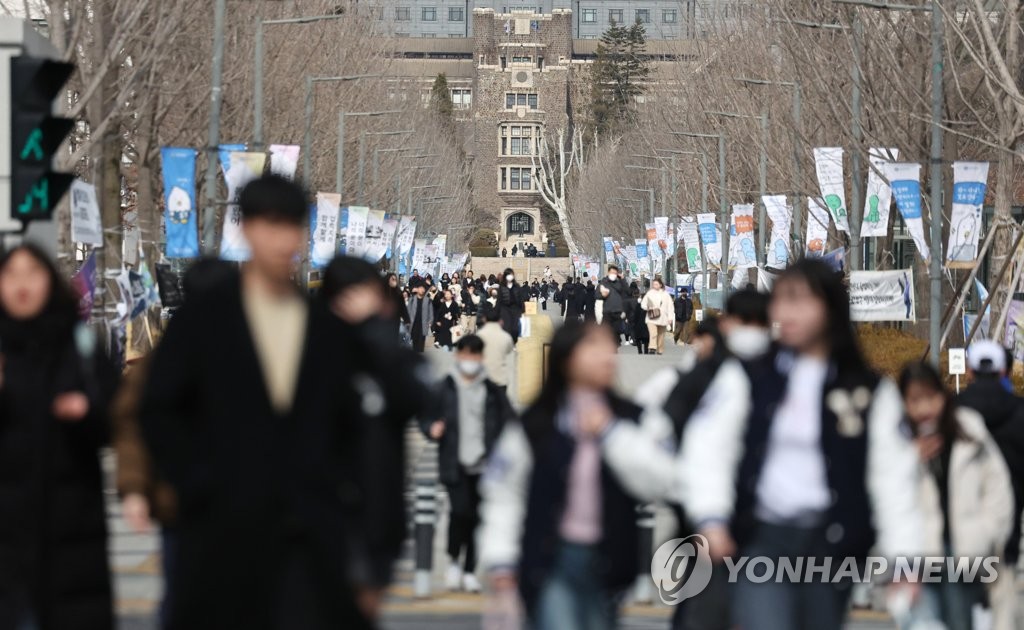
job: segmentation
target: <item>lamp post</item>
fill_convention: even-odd
[[[356,81],[367,78],[379,78],[384,75],[376,74],[365,74],[361,75],[327,76],[319,76],[307,75],[305,89],[305,112],[303,145],[302,149],[303,157],[303,178],[307,186],[311,185],[310,181],[311,177],[312,123],[314,100],[314,88],[316,84],[323,83]]]
[[[264,72],[264,27],[272,25],[286,25],[307,24],[340,19],[345,16],[340,15],[328,15],[310,16],[286,19],[277,19],[267,20],[256,18],[255,42],[254,109],[253,147],[256,151],[264,149],[263,128]]]
[[[379,180],[379,157],[381,153],[400,153],[408,151],[423,151],[426,147],[409,147],[381,148],[374,148],[372,167],[372,181],[374,186],[375,194]],[[372,204],[379,207],[379,198],[376,194]]]
[[[217,250],[215,241],[216,229],[217,155],[220,133],[220,120],[222,96],[222,79],[226,0],[216,0],[214,7],[214,36],[212,62],[211,109],[208,129],[207,170],[205,176],[205,190],[206,204],[203,215],[203,249],[207,255],[215,255]]]
[[[384,110],[380,111],[352,112],[338,111],[338,130],[336,176],[336,192],[342,195],[343,200],[345,195],[344,186],[344,165],[345,143],[345,122],[348,117],[378,117],[393,114],[401,113],[401,110]]]
[[[365,160],[366,140],[367,136],[385,136],[383,137],[406,135],[414,133],[414,130],[402,130],[399,131],[364,132],[360,134],[359,143],[358,166],[357,193],[356,199],[358,204],[362,205],[364,201],[365,165]]]
[[[723,236],[722,244],[723,254],[723,260],[720,266],[723,276],[727,280],[728,270],[729,236],[729,227],[727,214],[728,206],[726,195],[726,154],[725,137],[723,133],[712,134],[692,132],[677,132],[670,134],[685,137],[711,139],[716,139],[718,143],[719,173],[719,194],[720,200],[719,219]],[[728,296],[729,284],[726,280],[722,287],[723,303]]]

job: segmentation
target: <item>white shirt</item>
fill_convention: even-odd
[[[757,516],[770,522],[780,522],[826,511],[830,504],[830,493],[826,473],[825,458],[820,446],[823,390],[828,371],[828,364],[823,360],[801,357],[796,360],[790,374],[785,397],[775,413],[768,444],[766,458],[757,488]]]

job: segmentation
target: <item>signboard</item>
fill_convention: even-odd
[[[853,321],[915,321],[916,319],[912,269],[885,271],[855,271],[850,273],[850,298],[851,316]]]
[[[966,374],[966,352],[964,348],[950,348],[948,352],[949,374],[958,376]]]

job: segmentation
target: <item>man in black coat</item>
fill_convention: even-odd
[[[620,339],[623,317],[626,301],[630,293],[617,265],[612,264],[608,266],[607,276],[600,281],[597,290],[596,299],[603,300],[602,322],[606,323],[611,326],[616,333],[616,337]]]
[[[989,431],[1002,453],[1009,469],[1014,489],[1016,503],[1014,528],[1005,550],[1007,565],[1013,567],[1019,557],[1021,532],[1021,512],[1024,507],[1024,405],[1022,399],[1007,389],[1001,381],[1008,371],[1005,350],[996,341],[984,340],[973,343],[968,351],[968,363],[973,381],[957,398],[958,404],[975,410],[983,417]]]
[[[141,425],[158,470],[178,492],[179,512],[175,600],[169,611],[167,629],[325,630],[329,628],[368,628],[372,626],[357,603],[366,589],[352,582],[353,549],[365,548],[359,484],[360,425],[345,344],[328,309],[311,305],[292,282],[293,262],[305,245],[306,194],[300,187],[277,176],[266,176],[249,183],[239,196],[244,233],[253,253],[241,273],[190,301],[177,311],[152,359],[151,375],[142,399]]]
[[[457,344],[454,373],[443,380],[438,391],[436,411],[420,419],[422,431],[431,439],[439,442],[438,459],[440,481],[447,487],[451,508],[448,537],[448,552],[451,559],[446,580],[448,589],[480,592],[480,585],[474,574],[476,566],[475,530],[479,524],[480,476],[505,423],[515,416],[504,390],[487,378],[483,362],[484,341],[476,335],[463,337]],[[464,550],[466,555],[460,565],[460,558]]]
[[[675,329],[675,343],[689,343],[689,336],[688,325],[693,313],[693,303],[686,288],[679,287],[677,296],[674,302],[675,320],[676,324]]]
[[[514,342],[518,341],[520,329],[520,320],[524,311],[524,305],[528,298],[524,298],[524,290],[515,280],[513,269],[507,268],[503,274],[498,297],[498,306],[503,326],[512,337]]]

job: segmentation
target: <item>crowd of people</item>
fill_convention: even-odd
[[[267,175],[247,185],[238,198],[252,257],[244,266],[201,260],[186,274],[184,304],[173,315],[156,350],[119,376],[79,317],[78,300],[46,254],[26,244],[0,257],[0,552],[0,630],[108,630],[114,626],[100,447],[113,443],[123,515],[133,529],[160,527],[165,588],[160,628],[303,630],[374,627],[408,530],[405,500],[405,429],[413,420],[438,447],[438,472],[449,501],[447,588],[488,592],[495,602],[521,602],[525,625],[535,630],[611,630],[641,559],[636,508],[655,501],[671,506],[680,535],[701,534],[716,570],[707,590],[674,610],[673,629],[825,630],[842,628],[855,579],[839,571],[843,559],[939,556],[997,558],[998,580],[983,584],[944,573],[936,583],[885,576],[899,623],[939,623],[949,630],[972,630],[977,608],[989,608],[997,630],[1014,629],[1024,465],[1024,405],[1006,379],[1012,358],[995,342],[978,342],[968,350],[973,383],[958,397],[929,365],[909,364],[895,382],[872,371],[859,347],[842,278],[822,262],[800,260],[779,276],[771,296],[744,289],[731,295],[722,316],[693,321],[693,303],[681,290],[674,300],[657,278],[648,287],[628,286],[614,264],[599,282],[519,282],[510,269],[500,277],[411,275],[406,288],[368,263],[344,257],[330,263],[317,297],[306,297],[294,283],[294,261],[305,246],[306,193],[290,181]],[[546,349],[545,382],[537,399],[518,409],[510,402],[507,377],[527,300],[561,304],[564,320]],[[671,332],[688,346],[684,361],[649,378],[630,401],[614,391],[623,334],[660,355]],[[729,580],[723,563],[741,557],[836,559],[825,580]],[[421,356],[428,338],[453,354],[451,371],[437,382]],[[519,623],[515,608],[486,606],[490,622]]]

